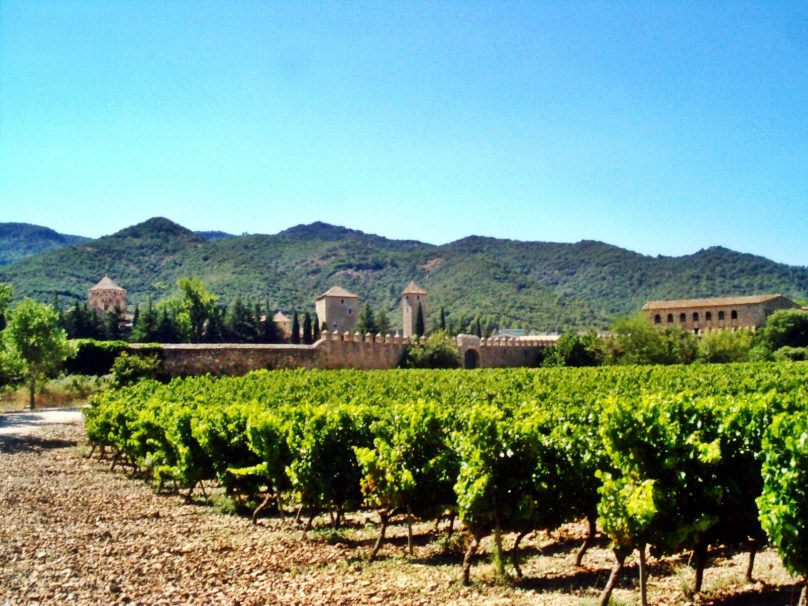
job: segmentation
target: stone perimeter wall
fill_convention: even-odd
[[[242,375],[254,370],[306,368],[311,369],[355,369],[366,370],[395,368],[401,363],[411,339],[399,336],[333,334],[323,331],[323,338],[311,345],[187,344],[163,344],[163,370],[170,377],[210,374],[217,375]],[[462,361],[466,366],[487,368],[537,366],[542,359],[542,350],[553,342],[540,340],[524,342],[510,338],[484,339],[461,334],[457,339]]]

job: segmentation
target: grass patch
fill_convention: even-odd
[[[38,385],[36,397],[36,408],[58,408],[80,406],[85,404],[90,396],[108,387],[110,380],[109,376],[100,377],[83,375],[63,375]],[[28,410],[29,402],[29,393],[26,385],[14,388],[6,388],[0,395],[0,412],[14,412]]]

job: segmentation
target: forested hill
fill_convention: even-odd
[[[22,223],[0,223],[0,265],[5,265],[48,250],[86,241],[89,238],[62,234],[58,233],[50,228]]]
[[[106,273],[127,289],[132,306],[152,296],[155,301],[174,295],[176,280],[183,276],[198,276],[227,304],[237,295],[279,310],[313,310],[314,298],[335,284],[351,290],[377,308],[383,305],[394,325],[399,324],[399,293],[411,279],[430,291],[430,307],[434,318],[443,306],[449,320],[467,322],[476,317],[503,327],[523,327],[540,331],[608,326],[614,316],[636,312],[645,300],[742,294],[780,293],[800,300],[808,295],[808,268],[779,264],[764,258],[715,247],[682,257],[649,257],[600,242],[584,241],[573,244],[529,242],[473,237],[440,246],[413,241],[393,240],[323,223],[297,226],[275,235],[249,235],[213,238],[195,233],[166,219],[156,218],[102,238],[47,251],[0,268],[0,281],[11,282],[18,296],[26,295],[50,302],[57,294],[63,305],[87,298],[87,290]]]

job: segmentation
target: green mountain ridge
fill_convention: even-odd
[[[50,302],[57,295],[63,305],[86,300],[88,289],[107,273],[127,290],[131,307],[152,297],[157,301],[176,294],[176,280],[183,276],[198,276],[227,305],[237,296],[286,311],[313,311],[315,297],[334,285],[340,285],[387,312],[395,328],[399,321],[400,290],[412,279],[429,291],[430,311],[434,320],[443,306],[448,320],[467,324],[475,318],[504,327],[522,327],[540,332],[607,327],[615,316],[634,313],[646,300],[773,293],[799,299],[808,296],[808,268],[780,264],[761,257],[714,246],[683,257],[650,257],[601,242],[586,240],[573,244],[518,241],[472,236],[441,246],[407,240],[395,240],[321,222],[296,226],[274,235],[246,235],[211,239],[164,218],[155,218],[101,238],[48,250],[0,268],[0,281],[13,283],[16,296],[29,296]]]
[[[0,223],[0,266],[8,264],[45,251],[86,241],[90,239],[80,236],[61,234],[50,228],[24,223]]]

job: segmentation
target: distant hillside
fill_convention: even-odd
[[[61,234],[49,228],[40,226],[22,223],[0,223],[0,265],[5,265],[45,251],[73,244],[77,244],[89,240],[83,237]]]
[[[223,239],[233,237],[233,235],[225,232],[219,231],[195,231],[196,235],[210,241]]]
[[[297,226],[275,235],[249,235],[210,239],[163,218],[156,218],[99,239],[48,251],[0,268],[0,281],[12,282],[16,293],[50,301],[57,295],[64,304],[86,298],[88,289],[106,273],[128,290],[132,305],[145,302],[151,295],[156,301],[175,294],[176,279],[183,276],[199,276],[227,304],[237,295],[267,304],[273,309],[312,311],[315,297],[337,283],[377,307],[385,307],[394,325],[399,323],[399,292],[412,279],[428,290],[433,319],[443,305],[449,319],[469,321],[478,315],[503,327],[522,327],[537,331],[607,327],[615,316],[636,312],[645,300],[741,294],[780,293],[793,298],[808,297],[808,268],[783,265],[764,258],[715,247],[683,257],[649,257],[600,242],[584,241],[573,244],[530,242],[471,237],[441,246],[411,241],[393,240],[323,223]]]

